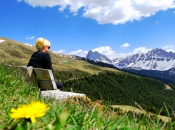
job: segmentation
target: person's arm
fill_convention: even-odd
[[[44,65],[46,69],[50,69],[53,70],[52,65],[51,57],[50,57],[49,53],[45,53],[44,60]]]
[[[55,78],[54,70],[53,70],[51,58],[49,53],[46,53],[45,60],[45,65],[46,69],[48,69],[52,70],[54,78]]]

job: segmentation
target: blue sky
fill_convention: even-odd
[[[51,51],[67,54],[72,54],[81,56],[85,56],[89,50],[97,51],[112,59],[119,57],[125,57],[131,54],[142,52],[146,52],[151,49],[157,48],[161,48],[165,50],[175,52],[175,0],[1,0],[0,9],[0,37],[4,37],[24,43],[31,44],[33,45],[38,37],[43,37],[47,39],[51,42]]]

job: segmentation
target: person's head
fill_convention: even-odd
[[[51,44],[50,43],[47,39],[43,38],[38,38],[36,41],[35,46],[36,44],[36,49],[39,51],[48,52],[50,48]]]

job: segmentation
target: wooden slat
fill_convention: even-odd
[[[32,77],[33,73],[33,68],[34,67],[31,66],[27,67],[27,70],[29,77]]]
[[[35,68],[34,69],[34,70],[36,78],[38,81],[39,88],[42,90],[53,90],[57,89],[57,88],[54,78],[52,71],[52,70],[47,69]]]
[[[34,71],[36,75],[38,80],[54,80],[53,76],[49,76],[52,74],[53,75],[51,70],[47,69],[35,68],[34,67]]]

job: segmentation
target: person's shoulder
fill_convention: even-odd
[[[49,53],[45,52],[40,52],[40,56],[45,57],[43,58],[50,59],[51,58]]]
[[[39,51],[36,52],[39,54],[44,55],[48,55],[50,54],[45,52]]]

